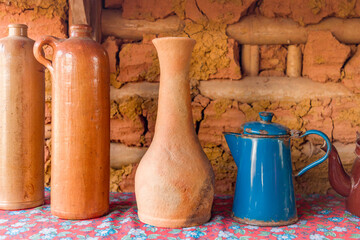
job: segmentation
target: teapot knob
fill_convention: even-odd
[[[261,121],[263,121],[267,123],[271,123],[272,119],[274,115],[272,112],[259,112],[259,114]]]

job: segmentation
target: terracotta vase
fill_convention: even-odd
[[[188,76],[191,54],[195,41],[188,38],[170,38],[156,38],[153,42],[157,50],[161,68],[158,110],[154,138],[149,148],[143,157],[136,172],[135,183],[135,191],[138,208],[138,214],[141,221],[155,226],[175,228],[195,226],[206,222],[210,219],[214,192],[214,174],[210,163],[202,149],[194,129],[192,116],[189,81]]]
[[[44,200],[44,107],[45,90],[44,85],[44,68],[37,62],[32,53],[34,41],[27,37],[27,26],[22,24],[12,24],[8,26],[10,36],[0,39],[0,149],[0,209],[11,210],[29,208],[41,205]]]
[[[51,187],[51,214],[66,219],[85,219],[99,217],[108,212],[109,206],[109,176],[110,166],[109,154],[110,144],[109,127],[110,123],[109,96],[109,60],[106,52],[101,45],[91,39],[91,27],[86,25],[73,25],[70,29],[70,39],[60,40],[50,36],[45,36],[35,43],[34,54],[38,61],[48,68],[52,77],[52,154]],[[53,58],[51,62],[43,57],[41,48],[45,45],[53,47]]]

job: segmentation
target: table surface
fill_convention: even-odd
[[[50,214],[49,188],[45,192],[46,200],[43,206],[27,210],[13,211],[0,211],[0,239],[128,239],[215,239],[219,240],[226,239],[350,239],[360,239],[360,219],[344,210],[344,199],[338,196],[328,195],[310,195],[297,197],[297,205],[299,221],[295,224],[284,227],[263,227],[251,226],[237,223],[230,217],[232,204],[232,196],[215,196],[211,220],[202,226],[179,229],[172,229],[158,228],[139,222],[134,193],[110,193],[110,211],[108,215],[97,219],[77,221],[62,220]]]

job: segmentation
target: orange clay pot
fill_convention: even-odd
[[[142,159],[137,170],[135,180],[135,191],[138,208],[138,214],[141,221],[145,223],[160,227],[179,228],[200,225],[210,220],[214,191],[214,175],[212,167],[201,146],[194,130],[191,106],[190,89],[188,75],[191,56],[195,41],[188,38],[170,38],[156,38],[153,42],[158,52],[161,72],[160,79],[159,100],[157,117],[154,138],[148,150]]]
[[[44,36],[41,40],[36,42],[34,48],[34,54],[38,61],[49,69],[53,79],[52,86],[52,154],[51,187],[51,214],[66,219],[87,219],[101,216],[109,211],[109,173],[110,169],[109,152],[110,146],[109,126],[110,122],[109,103],[109,60],[106,52],[101,45],[91,39],[91,27],[84,25],[73,25],[70,29],[70,38],[66,40],[60,40],[50,36]],[[52,62],[43,57],[41,50],[44,45],[50,45],[54,50]]]
[[[44,86],[44,68],[37,62],[32,53],[34,41],[27,37],[27,26],[22,24],[11,24],[9,27],[9,36],[0,40],[0,150],[0,209],[11,210],[29,208],[38,206],[42,204],[44,200],[44,98],[45,91]]]

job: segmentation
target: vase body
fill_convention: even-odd
[[[4,38],[0,39],[0,145],[0,209],[11,210],[29,208],[38,206],[42,204],[44,200],[44,96],[45,92],[44,83],[44,71],[43,66],[37,62],[32,53],[34,41],[27,37],[27,26],[22,24],[11,24],[9,27],[9,36]]]
[[[138,214],[141,221],[155,226],[176,228],[200,225],[210,220],[214,191],[214,175],[211,164],[204,153],[194,130],[191,107],[190,90],[188,75],[191,54],[195,41],[188,38],[160,38],[153,41],[158,53],[160,64],[160,84],[158,110],[154,138],[149,148],[143,157],[136,172],[135,183],[135,191],[138,208]]]
[[[52,86],[52,159],[51,182],[51,214],[66,219],[87,219],[101,216],[108,212],[109,206],[109,178],[110,164],[109,155],[110,143],[109,128],[110,122],[109,103],[109,60],[106,52],[101,45],[91,39],[91,28],[86,25],[73,25],[70,29],[70,39],[60,40],[50,36],[45,36],[34,44],[34,56],[50,70],[53,79]],[[54,50],[52,63],[43,57],[40,49],[45,45],[50,45]]]

